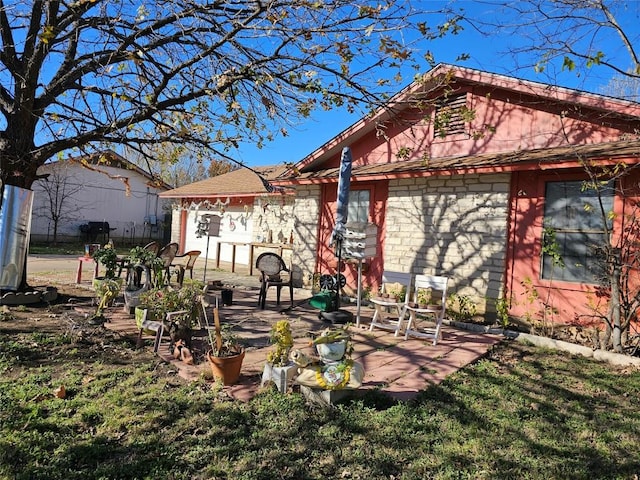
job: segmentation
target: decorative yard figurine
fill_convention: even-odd
[[[296,349],[291,351],[290,358],[294,363],[296,365],[303,368],[308,366],[314,362],[314,359],[298,349]]]
[[[327,329],[312,342],[319,356],[319,361],[312,363],[307,363],[311,359],[298,351],[292,352],[292,356],[297,357],[293,360],[301,367],[296,382],[301,385],[317,389],[330,390],[356,389],[361,386],[364,375],[364,370],[361,364],[350,359],[353,348],[349,334],[342,328]]]

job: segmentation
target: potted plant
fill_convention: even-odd
[[[104,276],[93,278],[93,285],[99,305],[102,304],[99,315],[102,315],[102,310],[114,300],[124,281],[116,276],[116,270],[118,266],[119,259],[115,250],[111,244],[107,243],[101,248],[95,251],[92,258],[99,264],[103,265],[105,272]],[[114,294],[113,291],[117,286],[117,290]]]
[[[221,380],[224,385],[232,385],[238,381],[245,354],[244,348],[238,344],[237,340],[228,327],[222,328],[220,322],[218,309],[216,305],[213,310],[215,329],[213,334],[212,329],[208,329],[209,341],[211,349],[207,354],[208,359],[212,370],[213,376]]]
[[[153,281],[151,271],[158,262],[162,263],[162,260],[158,258],[156,253],[153,251],[141,246],[137,246],[132,248],[126,261],[128,270],[127,277],[127,284],[124,290],[125,311],[130,313],[134,308],[140,304],[140,297],[142,293],[150,289],[153,285]],[[144,273],[144,284],[142,279]]]
[[[144,265],[139,272],[134,273],[128,276],[128,282],[124,290],[124,309],[128,314],[132,313],[133,309],[140,304],[141,295],[152,287],[150,270],[148,266]],[[144,272],[145,281],[142,283],[141,279]]]
[[[400,303],[404,300],[406,292],[406,286],[398,284],[393,285],[389,290],[389,297],[393,299],[398,303]]]
[[[173,288],[152,288],[140,294],[139,303],[135,308],[135,312],[136,322],[138,323],[141,310],[148,310],[147,319],[152,320],[164,320],[168,312],[178,310],[177,294]]]
[[[131,249],[127,261],[131,274],[129,280],[129,285],[133,284],[140,289],[141,285],[141,275],[145,268],[148,268],[150,272],[156,273],[164,268],[164,261],[162,258],[158,257],[156,252],[141,246],[136,246]],[[151,278],[147,278],[148,282],[152,283]]]
[[[166,321],[168,313],[181,312],[178,314],[172,315],[166,327],[169,332],[173,348],[180,339],[184,345],[191,349],[193,329],[198,320],[201,313],[201,304],[199,300],[202,290],[202,284],[195,281],[184,285],[179,289],[174,289],[170,287],[152,288],[140,294],[139,303],[135,308],[136,325],[140,328],[144,310],[147,309],[147,320]]]
[[[92,258],[98,263],[102,265],[105,269],[105,273],[103,277],[96,277],[101,278],[111,279],[116,278],[116,269],[118,266],[119,259],[115,250],[111,244],[105,244],[104,246],[94,252]]]
[[[270,382],[274,382],[279,391],[284,392],[287,390],[289,382],[294,378],[297,368],[290,359],[290,353],[293,346],[293,338],[289,322],[288,320],[284,319],[277,322],[272,328],[270,334],[270,341],[274,347],[267,353],[267,362],[264,367],[261,384],[263,386]]]
[[[416,296],[419,308],[426,308],[428,305],[431,299],[431,289],[423,288],[419,288]]]

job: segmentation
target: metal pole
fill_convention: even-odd
[[[208,258],[209,244],[210,238],[211,237],[207,236],[207,243],[205,257],[205,263],[203,277],[203,283],[206,283],[206,277]]]
[[[357,292],[357,307],[356,326],[360,326],[360,315],[361,303],[362,281],[362,259],[358,259],[358,269]]]

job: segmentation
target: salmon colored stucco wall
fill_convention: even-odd
[[[540,279],[541,261],[541,243],[543,224],[545,181],[585,180],[585,172],[578,169],[572,171],[563,172],[553,171],[517,172],[513,174],[512,183],[509,230],[509,243],[507,259],[506,291],[510,302],[510,315],[542,322],[545,303],[554,309],[554,314],[545,319],[549,322],[592,324],[602,324],[593,313],[606,314],[608,299],[599,294],[600,290],[597,285],[553,280]],[[633,205],[640,200],[638,192],[639,173],[634,172],[617,187],[618,193],[624,192],[624,198],[618,195],[614,201],[615,222],[614,227],[616,232],[620,233],[626,215],[634,214]]]
[[[543,98],[523,93],[506,92],[496,89],[475,87],[466,89],[468,93],[467,106],[474,111],[474,116],[467,133],[434,138],[433,123],[433,109],[421,114],[414,110],[404,112],[402,117],[384,122],[376,129],[365,134],[350,144],[354,164],[366,165],[402,162],[404,158],[397,155],[402,149],[410,149],[407,160],[423,159],[426,163],[433,158],[473,155],[553,147],[572,144],[589,144],[622,139],[625,135],[634,134],[634,130],[640,127],[640,122],[620,121],[611,115],[573,106],[553,105]],[[323,168],[338,167],[341,156],[336,155],[323,164]],[[458,94],[466,90],[460,89]]]
[[[369,216],[370,222],[378,225],[378,244],[375,257],[366,259],[363,263],[363,274],[362,278],[363,288],[371,287],[376,289],[379,278],[381,280],[384,261],[382,256],[385,234],[385,228],[384,224],[386,200],[388,195],[388,182],[384,181],[377,182],[363,182],[351,183],[350,191],[370,189],[370,209]],[[337,257],[334,249],[329,244],[335,223],[337,204],[337,184],[329,184],[322,187],[322,192],[318,248],[319,250],[316,272],[334,275],[336,271]],[[342,272],[345,276],[347,281],[347,291],[355,291],[357,287],[357,261],[346,262]],[[349,221],[347,221],[347,229],[349,226]]]
[[[359,131],[348,145],[351,150],[354,166],[393,163],[419,159],[427,165],[432,158],[456,157],[554,147],[573,144],[590,144],[622,139],[640,129],[640,122],[615,118],[613,106],[603,103],[595,108],[560,102],[554,103],[529,91],[507,91],[497,87],[476,85],[460,87],[455,93],[468,92],[467,106],[475,112],[467,132],[442,138],[433,134],[433,111],[419,112],[411,109],[380,124],[369,132]],[[541,291],[546,285],[539,280],[539,257],[545,171],[526,172],[522,171],[513,174],[511,198],[509,241],[507,246],[506,287],[512,301],[512,314],[522,315],[539,309],[527,304],[521,282],[531,277],[533,287]],[[328,244],[335,220],[337,179],[322,185],[316,272],[334,274],[335,254]],[[566,282],[553,282],[557,290],[551,302],[561,310],[557,318],[567,321],[589,312],[587,304],[594,286],[573,284]],[[385,207],[387,200],[389,178],[372,182],[376,198],[371,220],[379,225],[378,239],[381,244],[385,241]],[[382,244],[364,279],[365,286],[376,288],[381,278],[384,261]],[[323,169],[339,167],[340,155],[335,154],[316,165]],[[356,267],[346,267],[346,273],[349,285],[355,285]],[[416,173],[416,182],[421,182],[420,176],[437,176],[438,172]],[[352,189],[365,186],[352,177]],[[554,165],[548,165],[548,171],[560,172]],[[443,92],[433,92],[434,98]],[[580,169],[572,173],[580,175]]]

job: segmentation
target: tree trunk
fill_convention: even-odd
[[[611,296],[610,300],[611,304],[611,315],[610,322],[613,327],[612,337],[613,343],[613,350],[618,353],[623,353],[622,342],[622,330],[620,308],[620,282],[621,268],[617,258],[614,259],[611,277]]]
[[[58,222],[54,220],[53,231],[53,236],[52,241],[53,245],[57,245],[58,229]]]
[[[46,160],[43,154],[42,158],[35,153],[36,149],[33,142],[34,120],[22,122],[16,120],[17,116],[11,116],[6,130],[0,133],[0,158],[2,159],[0,171],[0,183],[2,187],[0,191],[0,211],[2,211],[5,186],[12,186],[30,190],[37,177],[37,170]],[[17,291],[26,291],[31,290],[27,283],[27,260],[29,239],[27,235],[26,253],[19,277],[19,285]],[[6,238],[14,234],[10,232],[1,231],[0,236]],[[1,222],[3,230],[13,228],[5,223]]]

